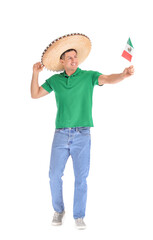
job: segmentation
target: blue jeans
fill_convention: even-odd
[[[73,209],[73,216],[75,219],[80,218],[84,218],[85,214],[87,195],[87,184],[86,179],[89,173],[90,159],[90,148],[91,144],[90,131],[90,127],[78,127],[76,128],[68,128],[56,129],[55,132],[53,141],[51,154],[49,174],[50,180],[50,185],[52,197],[52,202],[54,210],[60,213],[64,210],[63,194],[62,187],[62,178],[66,163],[70,155],[71,155],[73,163],[74,174],[75,178],[74,200]]]

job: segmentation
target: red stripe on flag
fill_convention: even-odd
[[[126,51],[124,50],[122,54],[122,58],[123,57],[129,61],[131,62],[132,56],[133,55],[131,55]]]

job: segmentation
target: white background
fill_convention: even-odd
[[[0,109],[1,114],[0,133],[1,142],[0,159],[0,201],[1,239],[46,239],[85,239],[97,236],[101,239],[107,240],[114,239],[120,240],[153,239],[152,229],[153,225],[153,155],[152,151],[153,131],[152,125],[153,121],[152,106],[153,101],[152,90],[153,85],[152,68],[153,43],[152,26],[152,1],[122,0],[92,1],[24,1],[14,0],[1,3],[0,11],[1,33],[0,51],[1,55],[1,74]],[[56,104],[53,92],[42,99],[32,100],[30,94],[30,87],[33,63],[40,61],[42,52],[51,41],[63,35],[77,32],[86,34],[92,40],[92,50],[90,56],[80,67],[83,69],[100,71],[105,74],[119,73],[131,64],[120,56],[130,36],[134,47],[134,54],[132,62],[135,68],[135,75],[115,85],[95,86],[93,100],[93,118],[95,127],[91,129],[92,140],[91,159],[91,168],[88,183],[89,189],[86,216],[85,221],[88,228],[84,231],[77,231],[74,227],[73,212],[73,190],[74,180],[71,157],[67,164],[64,177],[64,196],[66,211],[64,225],[56,228],[51,226],[53,212],[50,192],[48,175],[50,152],[55,125],[56,109]],[[44,70],[40,74],[39,81],[40,85],[54,73]]]

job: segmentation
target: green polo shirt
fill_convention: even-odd
[[[41,85],[46,91],[50,92],[54,91],[56,100],[57,107],[56,124],[56,128],[61,128],[84,127],[93,127],[92,110],[92,103],[93,89],[95,85],[98,85],[98,77],[103,74],[95,71],[88,71],[77,68],[76,72],[69,77],[65,72],[65,71],[59,74],[55,74],[45,81],[45,83]]]

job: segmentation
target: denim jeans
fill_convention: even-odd
[[[49,174],[50,180],[50,185],[52,197],[52,202],[54,210],[60,213],[64,210],[62,183],[63,183],[62,178],[66,163],[70,155],[71,155],[73,163],[74,174],[75,178],[74,192],[73,215],[74,219],[80,218],[84,218],[85,214],[87,195],[87,184],[86,179],[89,173],[90,159],[90,148],[91,144],[90,131],[90,127],[79,127],[75,128],[68,128],[56,129],[55,132],[53,141],[51,154]]]

